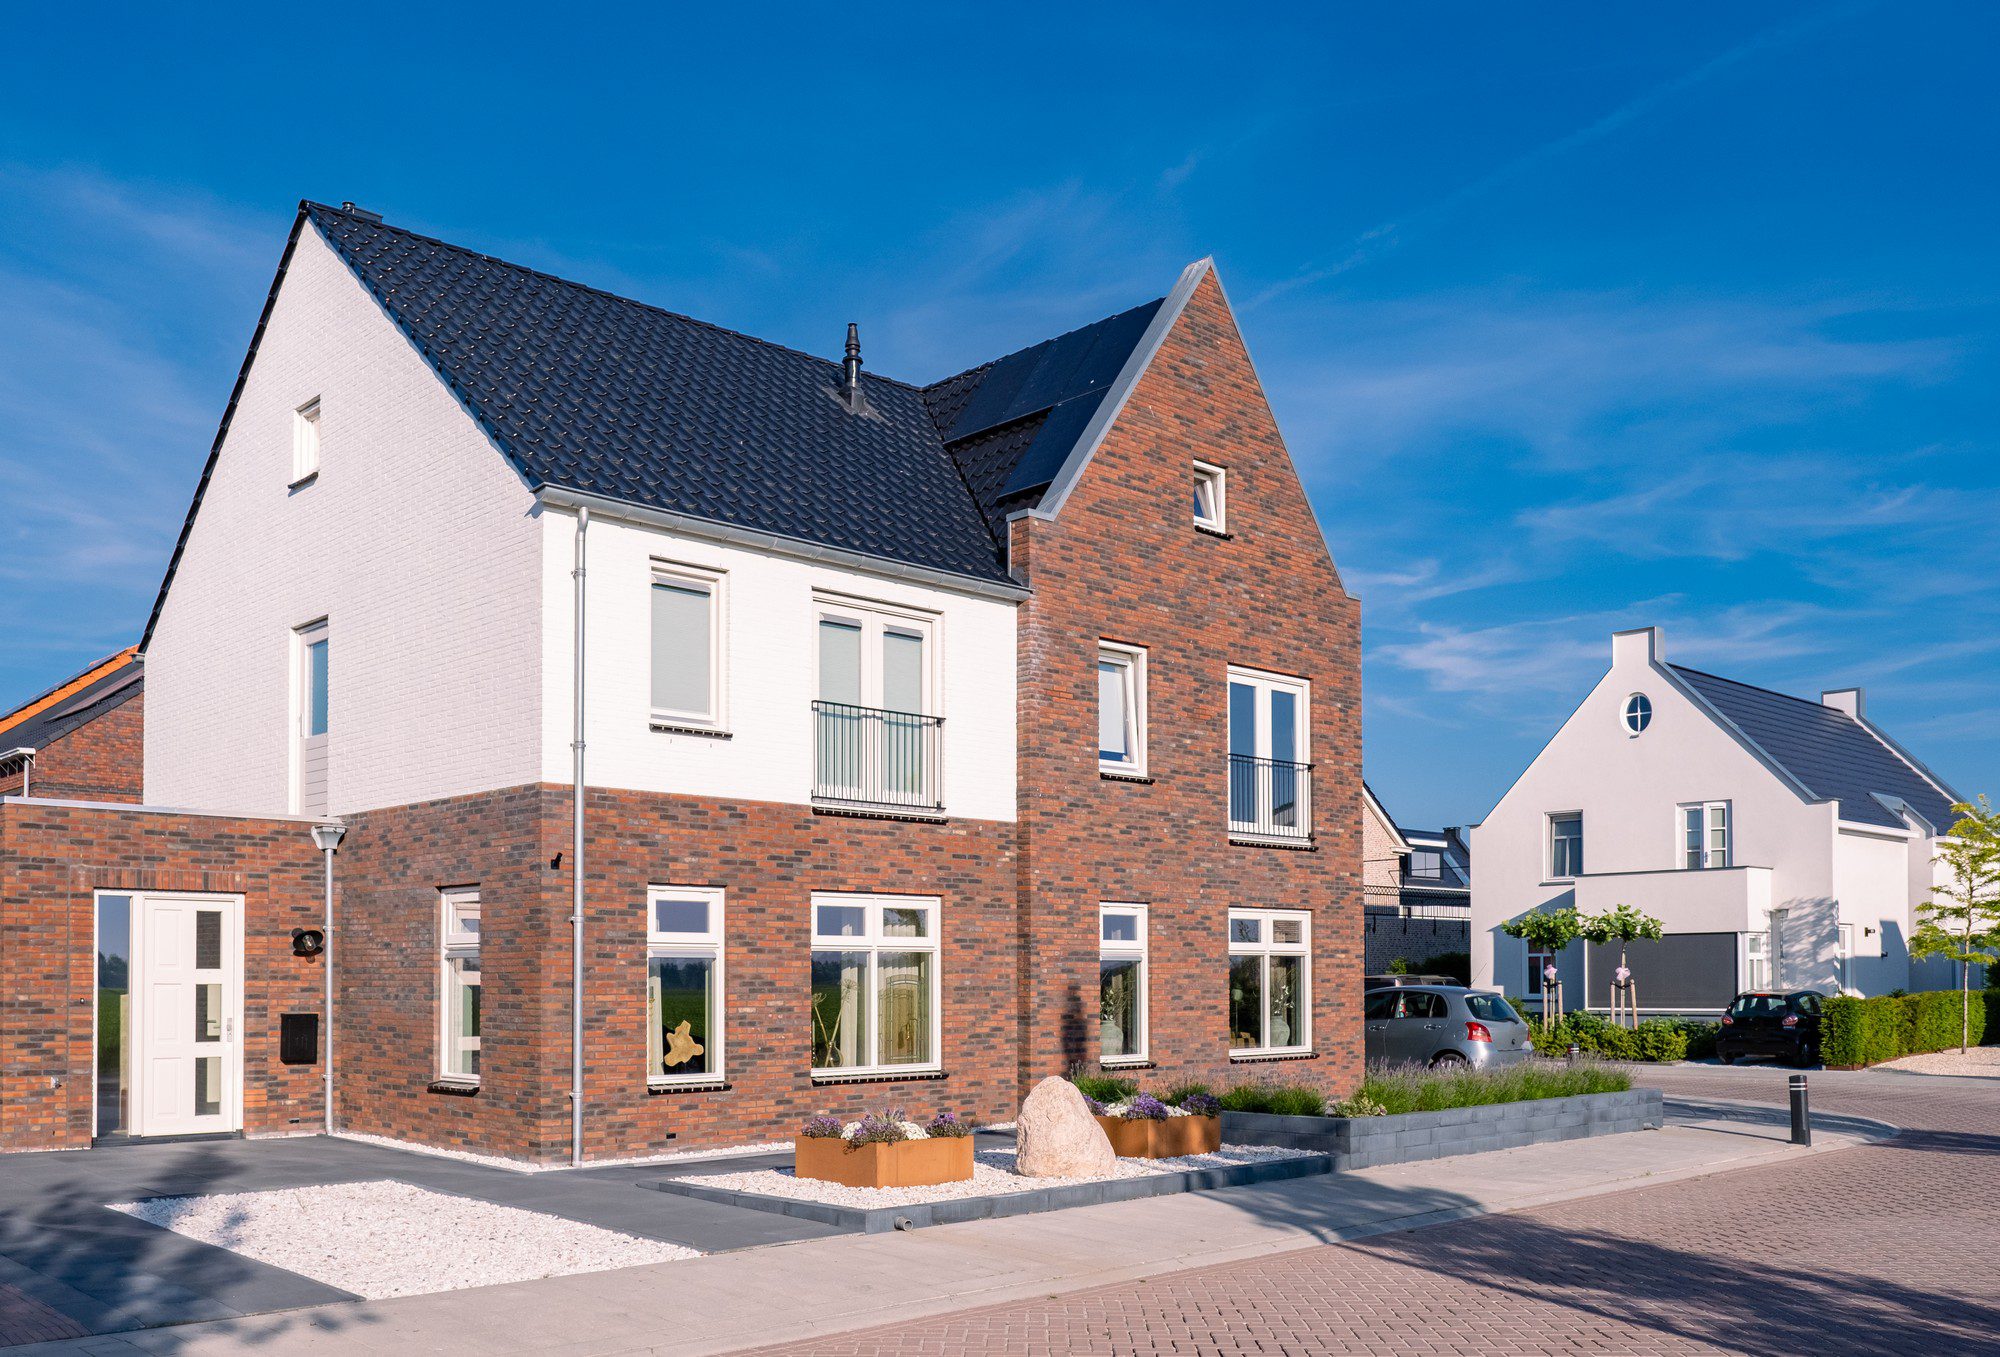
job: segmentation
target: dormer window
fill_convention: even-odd
[[[320,467],[320,400],[316,397],[296,409],[293,425],[294,439],[292,477],[291,484],[295,486],[303,484],[316,476]]]
[[[1194,465],[1195,476],[1194,493],[1194,522],[1197,527],[1219,534],[1226,531],[1226,472],[1224,468],[1196,461]]]
[[[1649,725],[1653,714],[1652,705],[1648,697],[1641,693],[1634,693],[1627,698],[1622,710],[1622,722],[1628,733],[1635,736],[1643,732]]]

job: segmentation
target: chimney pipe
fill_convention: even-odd
[[[844,400],[852,411],[860,407],[860,393],[859,380],[862,363],[857,323],[849,323],[847,327],[841,394]]]

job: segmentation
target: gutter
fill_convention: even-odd
[[[31,781],[33,765],[37,751],[34,747],[22,746],[0,753],[0,767],[15,759],[21,759],[23,780],[19,798],[26,799],[31,796]]]
[[[547,506],[597,513],[602,517],[670,530],[687,536],[755,549],[773,554],[903,580],[915,584],[1017,603],[1031,596],[1031,591],[1021,586],[883,558],[848,549],[807,542],[802,539],[630,503],[589,492],[546,484],[535,491],[538,502]]]
[[[572,950],[572,1073],[571,1080],[572,1166],[584,1164],[583,1120],[584,1112],[584,943],[586,742],[585,737],[586,619],[586,538],[590,520],[590,507],[581,504],[577,509],[574,570],[573,787],[572,896],[571,932]]]

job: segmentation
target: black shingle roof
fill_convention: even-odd
[[[1941,833],[1956,820],[1949,809],[1957,794],[1942,790],[1916,771],[1866,726],[1839,709],[1675,665],[1673,670],[1817,798],[1837,800],[1843,820],[1886,827],[1901,827],[1901,821],[1875,799],[1876,794],[1900,798]]]
[[[1010,582],[1001,557],[998,504],[1016,507],[1052,476],[1143,333],[1157,301],[922,389],[864,372],[865,410],[850,412],[838,394],[839,364],[385,225],[370,216],[307,203],[303,211],[534,488],[559,487],[986,581]]]

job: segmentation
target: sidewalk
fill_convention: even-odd
[[[823,1238],[653,1266],[387,1301],[318,1306],[284,1313],[18,1347],[11,1354],[221,1354],[534,1352],[550,1354],[719,1353],[1274,1254],[1320,1244],[1765,1164],[1884,1138],[1893,1131],[1879,1123],[1821,1117],[1811,1150],[1788,1145],[1781,1112],[1734,1103],[1671,1102],[1665,1129],[1228,1190],[947,1226],[904,1234]]]

